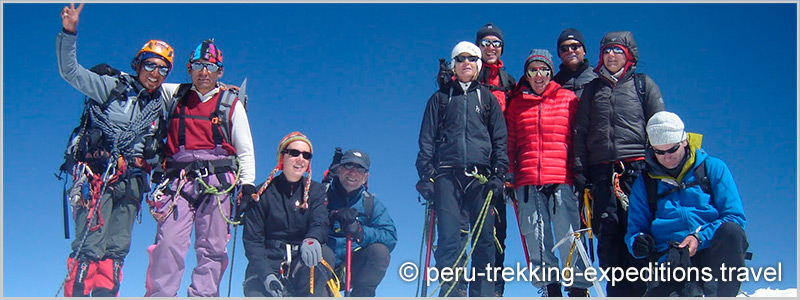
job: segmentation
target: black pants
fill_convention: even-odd
[[[504,266],[504,262],[506,247],[505,242],[507,235],[507,213],[504,195],[496,195],[494,198],[494,208],[496,212],[494,228],[495,228],[495,238],[496,238],[500,248],[496,250],[494,266],[501,268],[500,271],[495,272],[494,278],[498,281],[495,282],[495,295],[502,295],[504,292],[504,288],[505,282],[502,277],[502,269]]]
[[[390,253],[388,248],[384,244],[376,243],[355,251],[352,255],[351,292],[351,297],[375,297],[375,292],[377,287],[384,277],[390,261]],[[345,278],[340,278],[343,288]]]
[[[295,252],[290,270],[292,270],[289,280],[291,288],[287,287],[292,297],[328,297],[330,294],[328,289],[326,283],[332,276],[331,271],[321,263],[314,267],[314,293],[310,293],[310,268],[303,264],[299,252]],[[271,295],[266,290],[264,283],[267,275],[259,276],[250,275],[243,284],[244,294],[247,297],[270,297]],[[334,263],[335,256],[332,250],[326,245],[322,245],[323,259],[330,264]],[[271,261],[270,266],[276,266],[271,272],[280,278],[279,271],[281,260]],[[270,274],[268,270],[262,274]],[[298,263],[301,266],[297,267]]]
[[[721,225],[716,231],[711,241],[710,247],[699,251],[690,259],[692,267],[700,269],[709,267],[713,279],[708,282],[676,282],[672,281],[648,283],[647,296],[664,297],[676,294],[680,296],[701,296],[694,293],[701,293],[708,297],[735,297],[742,283],[736,280],[737,271],[726,275],[723,282],[720,268],[724,263],[727,269],[745,267],[744,259],[746,251],[749,246],[744,230],[737,224],[732,222],[728,222]]]
[[[471,227],[482,220],[477,219],[485,200],[488,190],[485,186],[480,184],[477,179],[467,176],[461,172],[443,173],[435,179],[434,207],[437,218],[437,229],[438,235],[437,248],[435,252],[436,267],[440,272],[445,268],[452,268],[462,249],[468,241],[468,234]],[[489,211],[485,219],[472,256],[471,266],[478,272],[469,272],[467,274],[484,273],[487,265],[495,265],[495,248],[493,239],[494,213],[490,202]],[[469,285],[469,296],[493,296],[494,290],[494,282],[490,282],[486,276],[480,277],[476,275]],[[456,287],[450,292],[449,296],[465,296],[466,283],[462,274]],[[439,296],[444,296],[450,288],[453,281],[443,281]],[[458,266],[464,266],[468,252],[465,252]]]
[[[592,185],[591,194],[593,198],[592,217],[593,232],[598,239],[597,254],[601,268],[641,268],[647,266],[647,261],[643,259],[636,259],[630,254],[624,241],[624,237],[627,231],[627,210],[623,208],[615,193],[612,178],[614,170],[614,165],[604,163],[591,166],[589,170],[589,179]],[[609,281],[606,287],[607,297],[638,297],[644,295],[647,287],[644,281],[628,281],[624,279],[612,285]],[[629,195],[632,184],[640,174],[645,165],[644,161],[624,162],[625,170],[617,169],[621,174],[619,185],[625,194]]]

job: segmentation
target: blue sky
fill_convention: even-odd
[[[214,37],[225,58],[224,82],[238,84],[247,76],[250,120],[256,149],[257,182],[263,182],[275,163],[277,141],[290,131],[302,131],[313,141],[316,156],[312,164],[314,178],[319,180],[336,146],[362,149],[372,157],[370,188],[387,205],[397,225],[399,241],[386,276],[377,291],[379,296],[413,296],[416,284],[401,281],[397,273],[401,263],[418,260],[424,209],[417,203],[415,161],[419,128],[426,101],[434,90],[439,58],[445,58],[460,40],[474,41],[476,29],[491,21],[504,31],[506,48],[502,59],[511,75],[519,79],[524,59],[531,48],[548,48],[554,54],[557,35],[568,26],[583,31],[592,65],[598,62],[599,40],[606,31],[629,30],[634,33],[640,52],[639,71],[649,74],[660,87],[667,109],[681,115],[689,131],[704,133],[703,148],[728,163],[740,190],[748,222],[746,229],[754,259],[746,263],[752,267],[782,266],[782,281],[744,283],[742,289],[748,292],[764,287],[797,288],[797,4],[247,4],[86,4],[78,26],[78,61],[87,68],[103,61],[131,73],[129,61],[147,39],[162,39],[176,48],[176,65],[183,66],[191,50],[205,38]],[[84,97],[61,79],[57,72],[54,40],[61,27],[59,13],[64,4],[4,4],[3,12],[3,296],[53,296],[65,274],[69,242],[62,237],[61,184],[52,175],[60,165],[68,134],[77,123]],[[134,227],[131,253],[126,260],[121,296],[143,296],[148,247],[155,237],[155,220],[144,210],[141,223]],[[242,296],[241,285],[247,261],[239,239],[236,251],[231,296]],[[524,258],[513,218],[510,219],[507,262],[522,262]],[[508,283],[506,296],[536,296],[536,290],[527,282]],[[195,255],[189,252],[180,295],[184,297]],[[188,75],[180,67],[169,75],[167,82],[188,82]],[[222,296],[228,288],[228,271],[221,286]]]

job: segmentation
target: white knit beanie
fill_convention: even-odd
[[[479,47],[472,43],[467,41],[461,41],[452,49],[451,53],[449,67],[453,70],[455,62],[454,56],[455,57],[462,53],[468,53],[471,55],[479,57],[477,64],[477,68],[478,68],[477,72],[480,72],[482,65],[481,55],[481,51]]]
[[[673,144],[679,143],[686,139],[686,134],[684,130],[684,124],[680,117],[672,112],[662,111],[653,115],[648,122],[646,128],[650,144],[654,146]]]

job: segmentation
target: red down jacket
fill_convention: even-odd
[[[510,161],[509,172],[514,172],[515,188],[527,185],[542,185],[556,183],[563,183],[572,184],[572,142],[571,123],[578,107],[578,99],[572,91],[563,88],[554,81],[550,81],[541,96],[535,95],[524,75],[512,94],[510,104],[505,113],[508,132],[508,156]]]

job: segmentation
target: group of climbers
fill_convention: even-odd
[[[267,181],[256,188],[254,148],[246,108],[245,84],[239,87],[225,85],[219,81],[224,71],[222,51],[212,39],[205,40],[192,51],[185,67],[192,83],[164,84],[174,65],[175,50],[162,40],[151,40],[142,47],[131,63],[135,77],[118,71],[102,75],[83,68],[76,60],[77,25],[83,5],[70,4],[61,11],[63,29],[57,37],[57,58],[60,75],[69,83],[88,97],[85,116],[71,141],[64,169],[74,177],[68,198],[74,209],[76,235],[68,261],[68,274],[64,284],[64,296],[117,296],[122,279],[123,262],[130,248],[131,230],[144,195],[150,188],[149,177],[156,187],[147,203],[157,224],[155,243],[147,248],[150,259],[145,284],[146,296],[177,296],[193,231],[197,260],[187,291],[188,296],[219,296],[219,285],[228,263],[227,245],[230,237],[230,225],[243,224],[245,251],[249,261],[243,286],[245,296],[327,296],[339,294],[338,269],[347,273],[347,288],[351,286],[349,274],[353,273],[352,294],[358,296],[373,296],[389,264],[389,254],[396,242],[396,230],[386,208],[365,189],[370,160],[363,151],[348,151],[336,168],[337,179],[328,191],[310,177],[311,142],[302,134],[293,132],[280,141],[278,152],[278,164]],[[236,198],[231,197],[235,188],[240,190]]]
[[[673,253],[683,253],[687,261],[681,267],[732,265],[742,267],[747,244],[744,232],[745,219],[737,189],[724,162],[708,158],[693,135],[683,135],[683,122],[674,114],[665,112],[660,89],[648,75],[635,72],[640,55],[631,31],[607,32],[600,42],[600,60],[596,67],[590,66],[582,32],[568,27],[558,37],[556,47],[562,63],[557,75],[549,50],[533,48],[524,62],[523,75],[516,84],[499,59],[506,44],[501,30],[491,22],[478,30],[475,44],[463,40],[451,52],[450,70],[440,66],[439,89],[428,101],[422,120],[416,166],[420,178],[415,188],[434,207],[426,226],[437,226],[436,268],[457,267],[471,257],[473,268],[503,267],[507,232],[505,197],[513,204],[526,257],[531,267],[572,269],[579,275],[590,262],[578,258],[574,247],[594,248],[593,237],[597,238],[597,255],[600,267],[642,268],[652,259],[659,262],[676,260]],[[680,295],[733,296],[742,282],[705,282],[689,293],[691,285],[678,282],[648,282],[625,279],[606,286],[607,296],[665,296],[675,292]],[[461,276],[453,280],[440,282],[440,296],[503,296],[504,280],[500,279],[494,284],[479,279],[471,282],[468,292]],[[557,277],[531,282],[545,296],[561,296],[563,288]],[[587,297],[592,283],[582,276],[575,276],[567,290],[569,296]],[[690,169],[703,168],[702,160],[709,161],[708,193],[701,192]],[[675,220],[676,209],[697,217]],[[572,235],[574,243],[554,243]],[[732,242],[736,249],[721,249],[725,242]],[[558,247],[561,263],[553,252]],[[676,193],[684,188],[692,193]],[[678,250],[669,253],[668,246]]]
[[[601,267],[642,267],[649,261],[680,262],[682,267],[743,266],[747,242],[744,230],[746,221],[737,188],[726,165],[700,148],[700,135],[685,133],[682,119],[665,110],[659,88],[650,77],[637,72],[638,50],[631,31],[608,32],[600,42],[600,62],[592,69],[582,34],[574,28],[564,29],[556,43],[561,68],[557,75],[549,50],[534,47],[525,59],[519,82],[506,72],[501,57],[506,43],[502,31],[491,22],[478,30],[474,44],[464,40],[451,49],[448,75],[440,75],[439,89],[429,98],[422,120],[416,166],[419,178],[416,188],[432,207],[430,225],[437,227],[436,268],[504,267],[507,230],[506,201],[512,202],[529,265],[547,268],[573,267],[579,274],[587,264],[572,254],[575,244],[554,242],[572,234],[580,248],[591,233],[597,237],[597,256]],[[292,132],[278,142],[277,165],[264,183],[256,185],[253,140],[246,109],[245,83],[238,87],[220,83],[224,70],[222,52],[213,39],[204,40],[190,54],[186,69],[192,83],[163,83],[175,64],[175,50],[164,41],[149,40],[131,60],[133,73],[98,74],[79,65],[76,56],[77,26],[82,6],[69,5],[61,11],[63,29],[56,38],[59,75],[87,97],[84,119],[70,143],[66,167],[74,182],[67,199],[74,209],[75,236],[67,262],[68,275],[64,282],[64,296],[118,296],[124,260],[130,250],[132,226],[151,181],[156,187],[147,203],[157,224],[155,242],[149,246],[145,296],[177,296],[193,231],[196,262],[187,291],[188,296],[219,296],[220,281],[228,265],[227,247],[231,226],[244,225],[243,241],[248,262],[243,287],[245,296],[336,296],[373,296],[387,270],[398,235],[387,209],[367,187],[371,159],[363,150],[349,149],[329,167],[331,181],[324,185],[311,179],[312,142],[302,133]],[[629,281],[606,286],[608,296],[735,295],[741,282],[657,282]],[[438,296],[503,296],[505,281],[480,278],[468,283],[462,280],[440,282]],[[546,296],[562,296],[562,283],[552,278],[532,283]],[[592,283],[579,275],[567,290],[569,296],[587,296]],[[694,216],[688,219],[674,217],[676,211]]]

